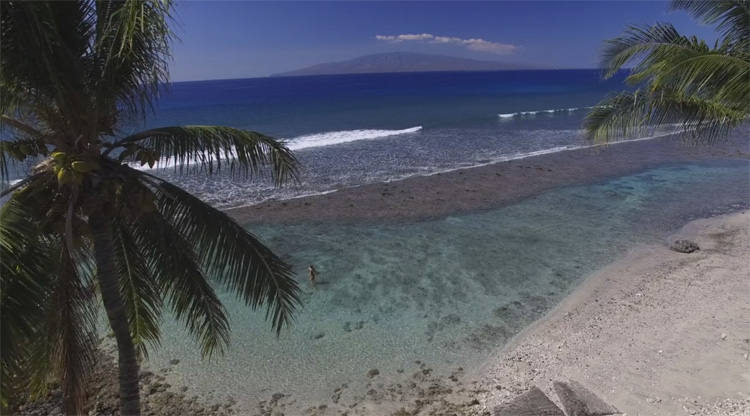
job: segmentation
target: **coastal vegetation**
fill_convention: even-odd
[[[750,120],[750,17],[750,0],[673,0],[669,7],[671,11],[686,11],[703,24],[716,27],[719,37],[713,47],[698,38],[681,35],[670,23],[659,23],[652,26],[630,26],[619,37],[605,41],[601,62],[605,78],[609,78],[625,67],[632,66],[626,82],[638,89],[607,97],[588,114],[584,123],[589,138],[602,144],[622,138],[652,134],[658,127],[674,127],[676,132],[690,137],[696,142],[711,143],[726,136],[733,129]]]
[[[281,143],[263,134],[226,127],[204,126],[171,126],[132,133],[142,125],[168,81],[173,5],[168,1],[84,1],[4,2],[0,6],[2,28],[0,94],[3,139],[0,143],[0,168],[6,201],[0,209],[0,285],[2,406],[11,406],[14,393],[29,391],[32,398],[42,395],[50,382],[61,386],[66,414],[83,414],[84,386],[91,372],[101,333],[96,312],[103,306],[118,348],[121,414],[139,415],[138,361],[159,345],[161,319],[166,313],[184,324],[206,357],[226,349],[231,332],[227,314],[211,282],[234,294],[250,308],[262,307],[276,332],[288,325],[299,302],[298,290],[291,267],[224,213],[212,207],[177,186],[138,167],[163,163],[174,164],[176,173],[206,175],[222,173],[247,179],[267,175],[279,185],[297,176],[298,164],[292,153]],[[22,171],[25,166],[30,173],[16,184],[8,185],[11,170]]]

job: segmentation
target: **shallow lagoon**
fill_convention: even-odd
[[[231,297],[223,296],[232,324],[232,346],[225,356],[202,362],[197,346],[175,322],[165,322],[162,347],[151,355],[150,367],[167,368],[169,359],[180,358],[180,364],[172,366],[169,377],[190,387],[189,393],[216,397],[233,396],[240,407],[253,408],[255,403],[281,391],[302,403],[328,401],[333,390],[345,382],[354,387],[367,383],[367,371],[377,367],[381,383],[398,376],[398,370],[413,371],[419,359],[439,374],[446,374],[460,366],[471,370],[520,330],[552,308],[592,272],[621,255],[636,243],[662,243],[665,235],[693,219],[746,208],[750,198],[750,172],[747,161],[725,163],[677,164],[583,186],[564,187],[489,212],[440,218],[425,221],[382,224],[315,224],[253,227],[252,231],[294,266],[305,294],[294,326],[277,338],[260,311],[252,312]],[[307,266],[312,262],[319,271],[319,285],[314,289],[307,283]]]

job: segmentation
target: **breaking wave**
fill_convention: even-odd
[[[420,126],[399,130],[376,130],[372,129],[366,130],[337,131],[313,134],[300,136],[284,142],[291,150],[297,150],[314,147],[321,147],[363,140],[369,140],[392,136],[419,132],[423,128]]]
[[[534,111],[525,111],[513,113],[499,114],[498,113],[498,117],[502,119],[508,119],[518,117],[533,117],[538,114],[551,113],[567,113],[576,111],[581,110],[595,108],[593,107],[573,107],[575,108],[559,109],[540,110]]]

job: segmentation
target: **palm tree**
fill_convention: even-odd
[[[132,165],[138,162],[152,166],[160,160],[176,163],[182,174],[227,174],[249,178],[268,172],[278,185],[297,176],[297,160],[285,146],[269,136],[226,127],[201,126],[165,127],[129,134],[126,129],[143,122],[168,78],[169,45],[174,38],[169,26],[173,8],[169,0],[141,1],[80,0],[39,2],[13,1],[0,3],[1,29],[0,111],[4,138],[0,143],[0,171],[5,184],[11,167],[28,165],[31,171],[23,180],[3,190],[1,196],[10,197],[0,210],[0,298],[3,395],[18,381],[39,394],[50,380],[59,379],[66,413],[77,414],[83,412],[83,391],[97,343],[96,312],[102,302],[118,348],[121,412],[125,415],[139,415],[138,360],[160,342],[159,322],[167,310],[196,338],[205,357],[224,350],[229,341],[229,322],[210,280],[231,292],[252,308],[263,307],[277,333],[289,323],[300,300],[290,267],[232,219],[177,186]]]
[[[750,0],[672,0],[669,9],[687,11],[704,24],[716,26],[720,37],[712,48],[697,38],[680,35],[671,24],[663,23],[652,26],[631,26],[620,36],[605,42],[601,65],[605,70],[605,78],[609,78],[628,64],[633,65],[626,82],[640,88],[606,98],[587,115],[584,124],[589,139],[602,143],[634,136],[653,133],[654,129],[661,127],[675,128],[677,133],[690,135],[696,142],[711,143],[725,136],[733,129],[750,120]]]

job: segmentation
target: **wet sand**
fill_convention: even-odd
[[[565,151],[438,174],[344,189],[332,193],[229,209],[228,213],[241,223],[293,223],[363,221],[395,221],[431,218],[460,213],[479,212],[496,208],[559,187],[589,183],[611,177],[634,173],[665,164],[690,161],[733,160],[748,160],[750,156],[750,144],[747,138],[747,130],[738,131],[728,140],[720,142],[710,147],[683,144],[678,138],[667,137],[631,142],[624,142],[608,146]]]

